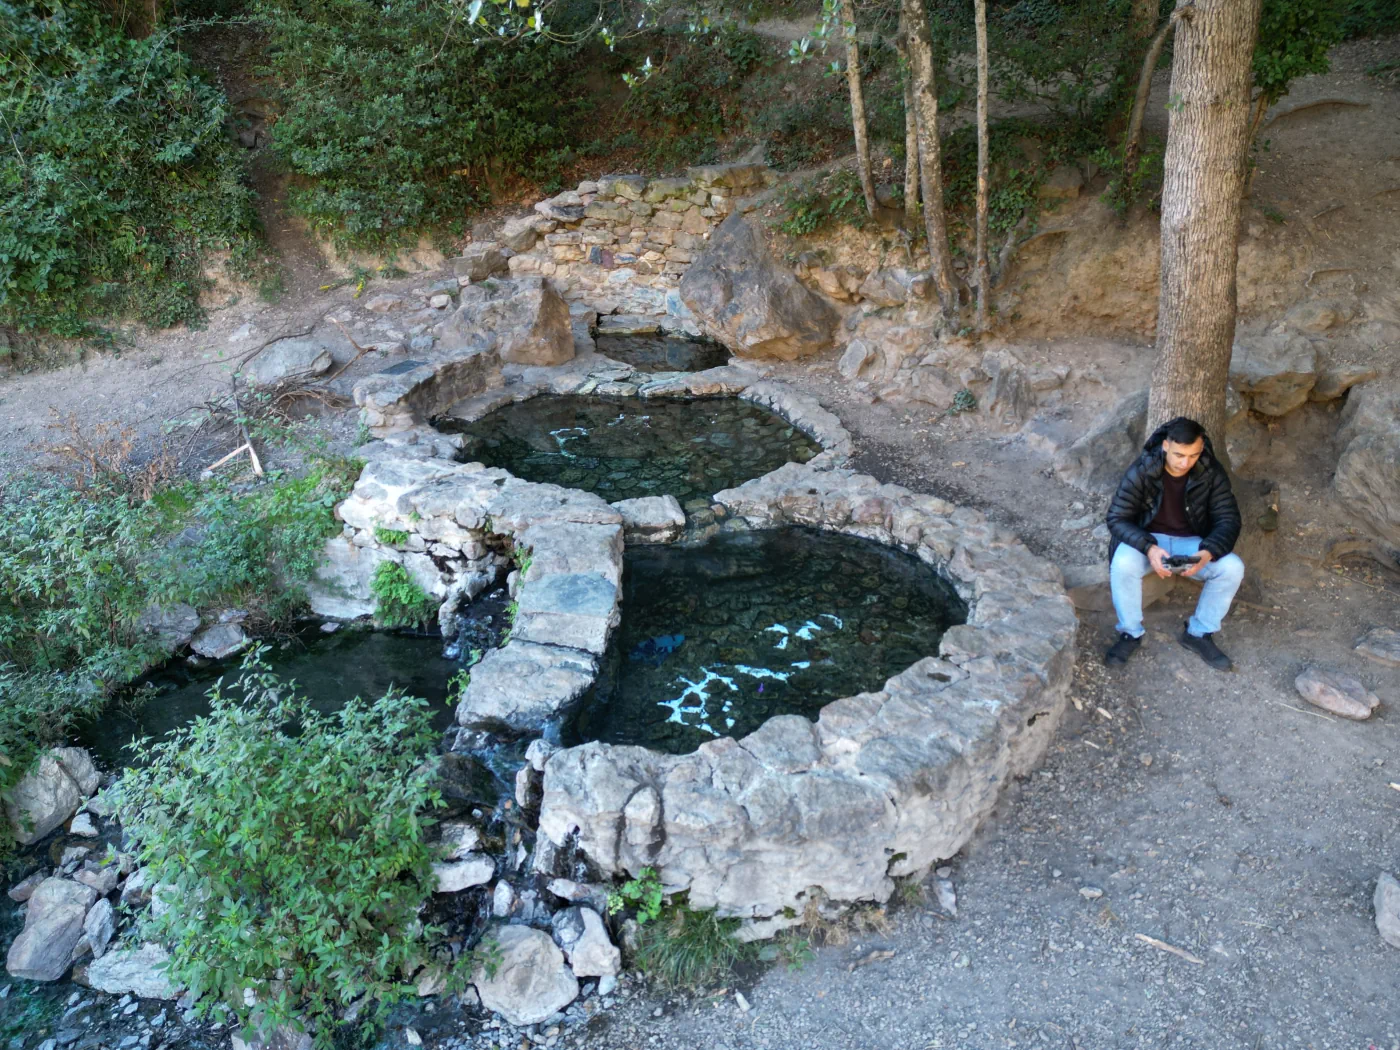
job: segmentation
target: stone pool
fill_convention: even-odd
[[[641,400],[637,398],[570,395],[535,397],[499,408],[475,422],[441,420],[440,429],[466,437],[462,458],[502,468],[519,478],[593,492],[610,502],[641,497],[671,495],[683,504],[762,475],[788,462],[806,463],[822,451],[821,446],[797,426],[765,408],[738,398]]]
[[[730,357],[729,349],[716,342],[659,333],[651,334],[610,334],[601,330],[595,338],[597,352],[611,360],[623,363],[645,372],[694,372],[725,365]]]
[[[591,690],[564,735],[568,745],[596,739],[610,744],[634,744],[678,754],[720,736],[744,737],[774,715],[797,713],[814,720],[823,706],[838,698],[881,688],[888,678],[936,650],[947,628],[966,619],[966,606],[946,581],[913,556],[864,539],[802,528],[784,528],[721,535],[694,547],[630,547],[625,554],[621,622]]]

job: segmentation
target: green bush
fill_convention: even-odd
[[[139,746],[136,766],[122,780],[119,813],[150,883],[173,886],[171,909],[144,920],[142,936],[171,946],[170,975],[188,989],[205,1015],[227,1005],[242,1022],[267,1029],[301,1015],[311,1021],[319,1047],[331,1046],[334,1012],[364,995],[363,1021],[379,1024],[393,1003],[413,993],[405,980],[427,956],[429,939],[438,932],[420,922],[416,912],[433,891],[432,851],[424,837],[440,798],[433,786],[435,763],[427,761],[436,740],[426,701],[391,693],[371,703],[356,698],[335,714],[320,713],[260,663],[260,650],[244,662],[244,672],[226,696],[219,684],[210,692],[211,712],[160,743]],[[256,989],[258,1000],[252,1008],[244,1003],[244,988]]]
[[[664,910],[657,921],[638,927],[635,961],[640,970],[668,987],[699,989],[710,985],[727,976],[737,963],[758,958],[759,947],[756,943],[740,941],[735,937],[742,921],[735,918],[719,918],[714,910],[690,910],[683,901],[677,901]]]
[[[550,152],[568,144],[575,129],[570,48],[534,38],[505,43],[456,21],[455,11],[433,0],[259,0],[255,9],[269,30],[269,70],[280,87],[283,112],[271,130],[271,146],[295,177],[288,199],[291,209],[339,243],[353,247],[390,248],[415,242],[422,231],[460,234],[470,213],[489,200],[491,184],[515,177],[545,175]]]
[[[127,314],[157,327],[202,320],[198,295],[207,283],[202,270],[211,253],[227,251],[235,273],[251,273],[258,243],[256,216],[238,150],[223,128],[229,109],[223,93],[200,78],[168,33],[157,32],[142,40],[127,39],[95,0],[0,2],[0,113],[6,148],[0,152],[0,325],[77,337],[91,331],[91,319],[98,314]]]
[[[377,601],[375,615],[381,624],[388,627],[417,627],[427,622],[436,615],[438,605],[408,573],[402,565],[394,562],[383,562],[377,567],[371,582],[371,591]]]
[[[1287,93],[1289,85],[1296,77],[1327,72],[1330,67],[1327,51],[1344,38],[1343,11],[1346,0],[1267,0],[1262,5],[1257,43],[1252,60],[1253,84],[1271,104]]]

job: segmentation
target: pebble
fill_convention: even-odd
[[[421,1036],[413,1027],[408,1027],[404,1029],[404,1035],[408,1044],[412,1046],[420,1046],[424,1044]],[[441,298],[448,298],[444,296]]]
[[[1080,896],[1088,900],[1094,900],[1103,897],[1103,890],[1092,886],[1085,886],[1080,888],[1079,892]]]
[[[664,1013],[664,1008],[658,1005],[653,1011],[652,1016],[656,1018],[662,1017]]]

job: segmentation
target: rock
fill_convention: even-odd
[[[1371,630],[1359,640],[1355,647],[1355,651],[1386,666],[1400,667],[1400,631],[1382,627],[1378,627]]]
[[[983,405],[991,417],[1006,427],[1017,427],[1023,424],[1034,410],[1035,400],[1024,369],[1019,360],[1006,351],[991,352],[983,356],[981,367],[991,378],[991,384],[983,400]]]
[[[80,792],[86,796],[96,792],[101,783],[101,777],[90,755],[85,749],[78,747],[59,747],[52,749],[52,753],[58,760],[63,769],[76,783]]]
[[[1060,200],[1070,200],[1078,198],[1085,182],[1084,175],[1076,165],[1063,164],[1054,168],[1038,190],[1039,199],[1047,201]]]
[[[106,896],[116,889],[119,879],[119,874],[116,866],[98,864],[92,861],[87,861],[84,869],[77,872],[73,876],[76,881],[91,888],[101,896]]]
[[[1376,925],[1382,939],[1390,946],[1400,948],[1400,882],[1390,873],[1382,873],[1378,878],[1376,890],[1373,899]]]
[[[480,830],[473,824],[461,821],[446,821],[439,826],[446,860],[461,860],[476,850],[482,842]]]
[[[535,216],[523,216],[506,220],[501,232],[500,241],[503,247],[517,253],[528,252],[535,244],[539,236],[537,225],[541,220]]]
[[[495,334],[476,332],[465,334],[428,362],[405,362],[359,380],[353,389],[354,400],[361,409],[361,420],[379,435],[408,430],[435,418],[460,400],[502,386],[501,357],[494,348]],[[450,318],[443,326],[452,325]]]
[[[495,876],[495,861],[485,854],[473,854],[460,861],[434,863],[433,868],[437,883],[436,893],[455,893],[476,886],[487,884]]]
[[[182,602],[168,606],[151,606],[139,618],[137,626],[142,633],[154,636],[163,649],[169,652],[175,652],[189,643],[200,624],[200,616],[193,607]]]
[[[500,959],[493,976],[483,969],[477,971],[473,980],[483,1006],[499,1014],[511,1025],[522,1027],[540,1023],[572,1002],[578,995],[578,985],[561,952],[546,933],[523,926],[505,926],[488,933],[486,938],[494,938]]]
[[[1295,678],[1295,687],[1301,696],[1310,703],[1339,716],[1356,720],[1366,720],[1380,703],[1376,695],[1368,691],[1360,681],[1350,676],[1336,672],[1329,672],[1313,667],[1308,667]]]
[[[46,872],[42,869],[33,873],[11,887],[8,892],[8,896],[15,902],[20,903],[28,901],[37,887],[47,877]]]
[[[58,748],[39,756],[34,765],[3,797],[4,806],[15,840],[21,845],[27,845],[45,836],[68,820],[83,803],[83,791],[59,760]]]
[[[393,293],[382,293],[373,296],[364,303],[364,308],[370,312],[385,313],[400,309],[403,305],[402,297]]]
[[[452,260],[454,272],[459,278],[467,278],[473,281],[481,281],[498,274],[505,273],[508,268],[508,260],[498,245],[491,242],[469,245],[461,256]]]
[[[88,910],[97,899],[97,894],[90,888],[59,877],[50,877],[39,884],[29,899],[24,928],[9,949],[6,966],[10,976],[39,981],[54,981],[62,977],[69,967],[76,947],[84,934],[83,923]]]
[[[838,371],[844,377],[851,380],[858,378],[864,371],[877,361],[879,356],[878,351],[859,338],[851,341],[838,363]]]
[[[1311,341],[1300,335],[1274,334],[1266,336],[1238,340],[1234,347],[1229,368],[1229,382],[1239,393],[1251,396],[1253,410],[1269,416],[1281,416],[1305,403],[1317,379],[1317,352]]]
[[[1377,369],[1360,365],[1332,364],[1320,373],[1315,384],[1308,394],[1309,400],[1319,402],[1333,400],[1341,397],[1354,386],[1375,379],[1379,374]]]
[[[551,283],[539,275],[525,275],[510,281],[503,281],[475,298],[463,293],[462,302],[455,314],[440,328],[439,335],[445,345],[467,345],[477,341],[497,347],[501,361],[515,364],[551,366],[567,362],[574,357],[574,344],[568,306]]]
[[[1084,886],[1079,889],[1080,896],[1087,900],[1096,900],[1102,898],[1104,894],[1103,890],[1097,887],[1089,886]]]
[[[537,738],[528,745],[525,756],[526,761],[534,771],[542,773],[550,757],[559,750],[558,746],[541,738]]]
[[[471,670],[471,678],[457,709],[457,723],[469,728],[482,729],[504,728],[517,732],[534,730],[576,701],[592,684],[597,662],[591,654],[546,644],[528,643],[513,637],[505,647],[489,651]]]
[[[208,627],[195,636],[191,643],[192,650],[201,656],[211,659],[223,659],[241,650],[249,644],[250,639],[238,623],[224,623]]]
[[[1145,389],[1127,396],[1096,422],[1090,430],[1054,458],[1054,469],[1057,477],[1070,485],[1093,492],[1110,493],[1115,491],[1125,471],[1142,449],[1149,393]]]
[[[138,869],[130,875],[122,886],[119,902],[129,908],[137,908],[150,899],[150,891],[146,884],[146,869]]]
[[[1333,488],[1345,511],[1389,551],[1400,552],[1400,388],[1368,385],[1348,395],[1336,441],[1342,450],[1333,479]]]
[[[601,916],[591,908],[575,906],[560,912],[554,917],[554,938],[563,950],[576,977],[599,977],[619,974],[621,969],[621,957],[619,949],[611,942]]]
[[[625,542],[641,544],[670,543],[684,534],[686,522],[685,515],[679,503],[673,495],[632,498],[610,504],[622,515]]]
[[[1295,305],[1286,312],[1283,323],[1297,331],[1310,334],[1320,334],[1350,319],[1350,311],[1334,302],[1318,301],[1310,301]]]
[[[498,918],[508,918],[513,912],[517,897],[509,883],[502,881],[497,884],[493,891],[492,900],[492,916]]]
[[[817,354],[831,345],[836,316],[825,302],[799,282],[793,273],[777,266],[769,254],[761,232],[736,211],[715,230],[704,252],[695,260],[680,281],[679,296],[708,334],[744,357],[790,360]]]
[[[250,384],[263,387],[275,386],[288,380],[300,380],[322,375],[332,367],[334,360],[330,350],[318,339],[302,337],[279,340],[267,346],[244,369],[244,375]]]
[[[535,211],[546,219],[566,223],[579,221],[585,217],[585,207],[576,191],[568,191],[555,197],[538,202],[534,205]]]
[[[871,272],[859,286],[858,295],[878,307],[893,307],[905,304],[910,298],[907,273],[888,270],[877,270]]]
[[[85,917],[83,924],[84,933],[95,958],[100,959],[105,952],[115,931],[115,916],[113,907],[110,901],[104,898],[96,901]]]
[[[603,576],[591,573],[564,572],[531,580],[520,594],[512,639],[580,650],[600,657],[605,651],[609,635],[620,619],[618,586]]]
[[[431,965],[424,968],[416,977],[416,996],[422,998],[439,995],[446,991],[447,985],[447,974],[443,967],[436,965]]]
[[[255,1029],[249,1028],[240,1029],[231,1036],[231,1050],[312,1050],[314,1043],[312,1036],[307,1032],[294,1024],[284,1024],[276,1028],[270,1033],[264,1034]]]

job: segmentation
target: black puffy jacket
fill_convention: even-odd
[[[1165,454],[1162,449],[1166,427],[1165,423],[1148,438],[1143,451],[1127,470],[1110,504],[1106,520],[1112,539],[1109,552],[1110,562],[1119,543],[1127,544],[1145,554],[1156,541],[1145,528],[1155,517],[1160,507],[1163,490],[1162,475],[1165,468]],[[1202,540],[1201,547],[1211,553],[1213,559],[1220,559],[1232,551],[1241,529],[1240,513],[1227,473],[1215,457],[1210,437],[1205,435],[1203,453],[1188,475],[1185,493],[1185,511],[1188,522]]]

